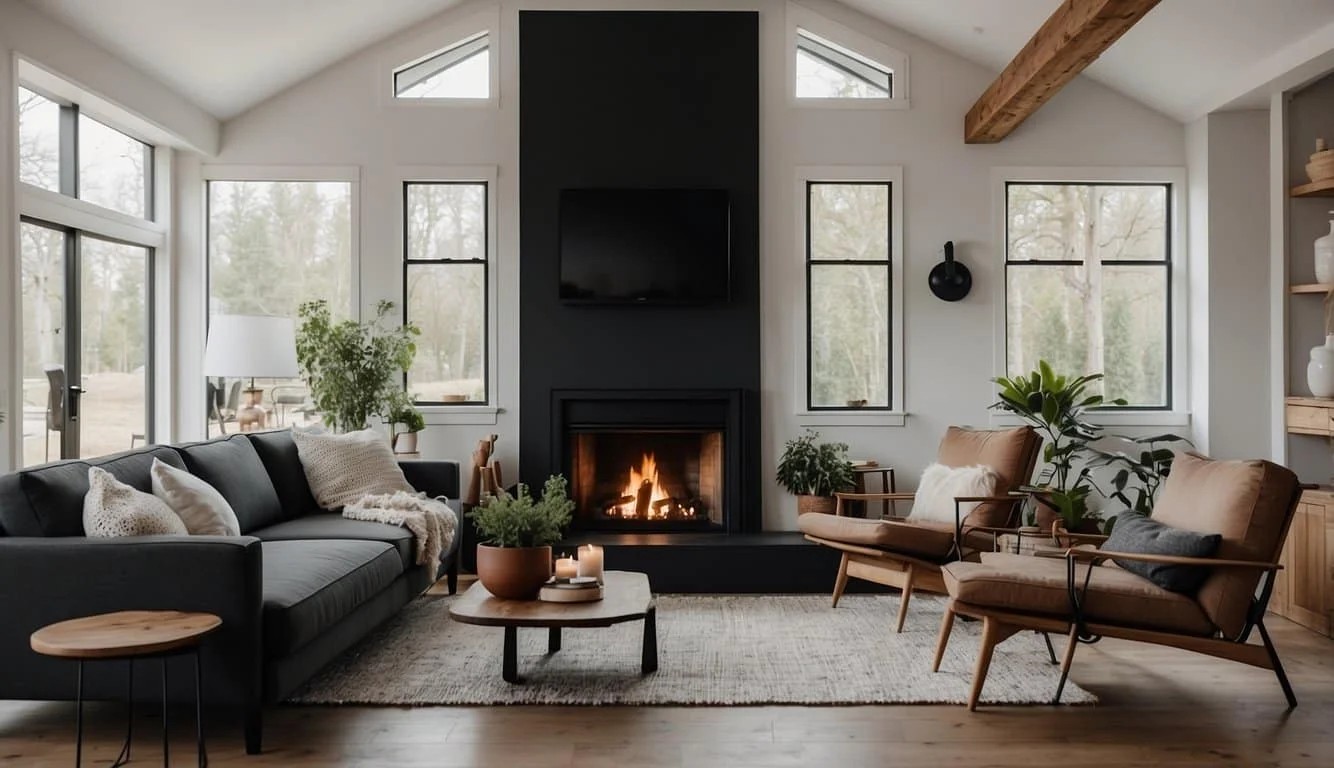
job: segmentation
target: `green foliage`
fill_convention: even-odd
[[[567,497],[567,481],[561,474],[550,476],[544,485],[541,500],[534,500],[526,484],[519,483],[515,496],[502,491],[497,495],[489,495],[470,513],[481,541],[492,546],[507,547],[533,547],[548,546],[561,540],[565,526],[569,524],[575,504]]]
[[[1174,456],[1174,449],[1162,445],[1168,443],[1183,443],[1188,446],[1192,445],[1188,439],[1171,433],[1137,438],[1114,436],[1126,445],[1127,450],[1109,451],[1093,448],[1089,449],[1094,457],[1089,464],[1090,468],[1113,467],[1117,470],[1110,482],[1112,492],[1104,495],[1145,516],[1151,515],[1158,491],[1164,478],[1169,474]]]
[[[835,492],[851,490],[855,485],[852,464],[847,458],[848,445],[841,443],[816,443],[819,434],[808,429],[806,435],[787,441],[778,465],[777,482],[793,495],[833,496]]]
[[[1068,527],[1074,528],[1088,515],[1087,498],[1093,487],[1088,464],[1075,471],[1075,461],[1089,452],[1089,444],[1101,436],[1102,428],[1085,419],[1086,411],[1108,402],[1124,405],[1124,400],[1105,401],[1102,396],[1091,392],[1091,386],[1102,379],[1101,373],[1073,377],[1056,374],[1044,359],[1037,370],[1022,376],[997,378],[993,380],[999,386],[998,401],[991,407],[1015,414],[1033,426],[1044,438],[1044,468],[1038,479],[1038,484],[1048,487],[1049,491],[1045,496],[1057,508]]]
[[[391,323],[392,302],[381,301],[372,320],[360,323],[352,320],[334,321],[326,299],[303,303],[297,312],[302,322],[296,340],[298,360],[303,377],[307,380],[315,406],[323,413],[325,424],[333,429],[345,431],[363,428],[372,415],[385,415],[402,396],[398,377],[411,366],[415,352],[415,339],[420,331],[411,324],[395,325]]]
[[[401,424],[405,426],[405,432],[421,432],[426,426],[424,417],[416,407],[413,395],[405,391],[399,390],[389,404],[385,419],[392,425]]]

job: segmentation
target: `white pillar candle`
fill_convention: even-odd
[[[599,582],[603,582],[603,567],[604,561],[602,548],[594,545],[585,545],[578,548],[577,575],[581,577],[595,577]]]
[[[559,579],[568,579],[577,576],[577,568],[576,561],[570,557],[558,558],[555,562],[555,577]]]

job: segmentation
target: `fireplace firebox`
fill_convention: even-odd
[[[572,528],[583,531],[656,532],[737,532],[745,530],[740,508],[743,488],[741,425],[743,413],[740,392],[727,390],[652,391],[621,390],[577,391],[553,391],[553,433],[558,464],[570,482],[570,494],[576,505]]]

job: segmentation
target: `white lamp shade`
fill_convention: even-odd
[[[295,335],[293,319],[286,317],[238,315],[215,315],[210,318],[203,368],[205,376],[273,378],[292,378],[299,375],[295,346]]]

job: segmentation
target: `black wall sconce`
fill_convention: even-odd
[[[965,265],[954,260],[954,241],[947,241],[944,245],[945,260],[934,267],[929,274],[929,287],[933,294],[941,300],[952,302],[958,301],[967,296],[971,289],[972,283],[971,273]]]

